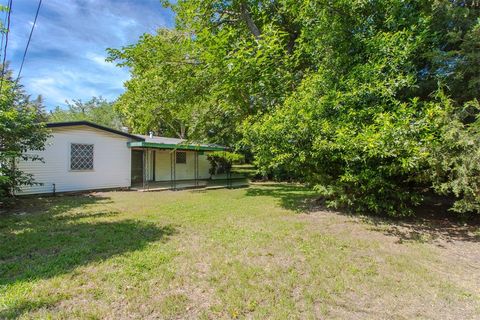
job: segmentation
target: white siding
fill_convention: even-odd
[[[171,164],[170,152],[172,151],[166,150],[156,150],[155,159],[155,180],[158,181],[166,181],[171,179]]]
[[[207,154],[206,151],[203,155],[199,155],[199,178],[202,179],[207,179],[211,176],[209,172],[210,167],[210,163],[207,158]]]
[[[155,157],[155,181],[166,181],[171,179],[171,162],[170,153],[174,151],[166,150],[157,150]],[[176,164],[176,180],[190,180],[195,179],[195,171],[194,152],[190,151],[186,151],[187,157],[186,164]],[[199,161],[199,179],[209,179],[210,177],[209,171],[210,165],[209,161],[207,159],[207,155],[205,152],[203,155],[199,155],[198,159]]]
[[[26,172],[34,174],[35,180],[44,184],[24,188],[19,194],[52,193],[54,183],[57,192],[76,191],[94,189],[125,187],[129,187],[131,183],[131,151],[127,146],[129,138],[86,126],[65,127],[53,128],[52,137],[48,139],[45,151],[35,153],[43,157],[44,163],[37,161],[19,161],[19,168]],[[90,171],[70,171],[70,147],[71,143],[94,144],[94,169]]]

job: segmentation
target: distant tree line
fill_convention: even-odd
[[[121,115],[114,107],[113,103],[101,97],[93,97],[84,103],[81,99],[75,99],[71,102],[66,100],[66,106],[58,106],[49,112],[47,116],[49,122],[63,122],[85,120],[116,129],[120,129],[124,126]]]

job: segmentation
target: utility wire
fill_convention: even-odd
[[[15,80],[15,85],[18,83],[23,67],[27,53],[32,36],[36,23],[39,13],[42,2],[42,0],[39,0],[35,16],[34,20],[25,49],[20,67],[17,77],[16,82]]]
[[[8,6],[7,25],[7,29],[5,35],[5,42],[3,59],[2,64],[2,68],[0,82],[0,95],[3,87],[3,82],[5,74],[5,69],[6,57],[8,42],[8,37],[10,30],[11,13],[12,9],[12,4],[13,0],[9,0]]]

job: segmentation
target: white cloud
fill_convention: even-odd
[[[99,54],[93,53],[92,54],[91,52],[86,54],[86,58],[90,60],[95,63],[104,68],[116,68],[115,64],[105,61],[106,57]]]
[[[50,0],[43,2],[22,75],[21,83],[25,85],[26,90],[33,95],[43,94],[47,107],[52,108],[56,105],[63,105],[64,101],[79,98],[85,100],[94,95],[101,95],[108,99],[115,99],[123,90],[123,82],[129,78],[129,72],[105,61],[106,54],[105,49],[109,47],[118,48],[135,42],[142,33],[151,32],[159,26],[173,25],[173,14],[160,6],[159,0],[104,0],[100,1],[88,0]],[[36,8],[31,0],[17,0],[12,15],[12,30],[7,57],[11,62],[15,73],[18,69]]]

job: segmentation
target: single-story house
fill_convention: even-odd
[[[183,139],[169,138],[150,135],[140,135],[132,134],[102,126],[88,121],[76,121],[74,122],[48,123],[47,127],[51,129],[51,137],[46,141],[45,150],[33,152],[41,157],[44,161],[19,161],[18,168],[25,172],[33,174],[35,181],[41,184],[23,187],[17,194],[31,194],[80,191],[113,188],[127,188],[144,185],[149,182],[156,182],[175,183],[183,181],[194,181],[210,178],[210,163],[207,158],[208,152],[227,150],[223,146],[208,144],[191,143]]]

